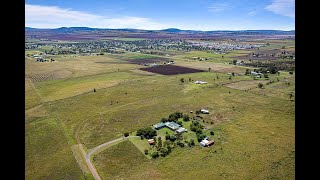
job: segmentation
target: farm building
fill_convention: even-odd
[[[207,146],[210,146],[214,144],[214,141],[212,140],[208,142]]]
[[[174,122],[166,122],[165,125],[170,129],[174,131],[177,130],[180,126],[180,125]]]
[[[204,147],[208,147],[213,145],[214,144],[214,140],[209,140],[209,138],[208,137],[204,138],[200,143],[200,146]]]
[[[205,114],[209,114],[209,110],[205,109],[201,109],[201,113]]]
[[[209,141],[205,139],[200,142],[200,146],[204,147],[208,145]]]
[[[195,81],[194,84],[207,84],[207,82],[201,81]]]
[[[181,134],[179,133],[187,132],[187,129],[182,127],[179,127],[176,131],[176,133]]]
[[[242,66],[240,65],[243,65],[243,61],[238,61],[237,60],[236,65]]]
[[[162,122],[159,123],[152,126],[157,130],[162,129],[160,128],[166,127],[166,124]]]
[[[154,139],[149,139],[148,142],[150,145],[154,145],[155,143]]]
[[[258,73],[253,71],[251,71],[251,75],[257,76],[258,75],[262,75],[262,73]]]

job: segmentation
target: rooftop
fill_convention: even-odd
[[[169,128],[175,130],[179,128],[180,126],[180,125],[174,122],[166,122],[165,125]]]

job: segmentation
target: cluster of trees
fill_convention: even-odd
[[[171,153],[172,151],[172,145],[171,141],[165,140],[167,141],[163,142],[162,141],[161,137],[158,137],[157,141],[155,138],[156,144],[155,146],[156,150],[157,151],[155,151],[149,155],[153,158],[156,158],[160,156],[164,157]],[[148,150],[146,148],[145,151],[144,151],[146,155],[148,154]]]
[[[171,114],[170,114],[168,118],[163,118],[162,117],[161,122],[165,122],[172,121],[178,123],[180,122],[177,122],[179,118],[183,118],[185,122],[186,121],[190,120],[189,119],[189,116],[187,115],[183,115],[183,113],[181,112],[175,112]]]
[[[198,141],[199,142],[205,138],[206,136],[205,134],[204,136],[202,129],[203,129],[203,125],[202,125],[197,121],[192,121],[192,124],[190,124],[190,130],[196,133]]]
[[[195,143],[194,139],[190,139],[190,141],[187,141],[186,138],[188,137],[185,137],[185,141],[184,142],[182,141],[183,139],[181,134],[173,135],[170,136],[167,132],[165,139],[166,139],[163,143],[161,137],[157,138],[159,139],[155,139],[156,143],[155,145],[156,151],[155,151],[149,155],[153,158],[156,158],[160,156],[163,157],[164,157],[171,153],[174,146],[185,147],[185,143],[187,143],[188,146],[191,147],[195,145]],[[150,152],[147,149],[144,151],[146,155]],[[205,137],[204,135],[203,139]]]
[[[156,130],[155,130],[150,127],[145,127],[147,128],[142,128],[137,131],[136,135],[139,136],[144,137],[142,138],[147,138],[149,139],[154,137],[158,135],[157,134]]]

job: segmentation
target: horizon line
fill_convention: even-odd
[[[83,28],[100,29],[104,29],[121,30],[125,29],[138,30],[156,31],[157,31],[173,29],[184,31],[200,31],[204,32],[213,31],[295,31],[295,29],[289,30],[270,29],[251,29],[233,30],[200,30],[185,29],[173,28],[169,28],[153,30],[147,29],[128,28],[98,28],[94,27],[76,26],[71,26],[67,27],[63,26],[64,27],[50,28],[36,28],[28,26],[24,28],[41,29],[50,29],[50,30],[62,28]]]

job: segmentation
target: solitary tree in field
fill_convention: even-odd
[[[96,89],[94,88],[93,92],[96,92]]]
[[[148,149],[145,149],[144,151],[145,155],[148,155]]]
[[[125,137],[128,137],[129,135],[128,131],[127,133],[126,131],[124,134]]]
[[[181,78],[180,81],[181,82],[183,83],[185,81],[184,78]]]
[[[211,68],[208,68],[209,73],[211,70]]]
[[[250,74],[250,70],[248,69],[246,69],[245,75],[249,75]]]
[[[193,81],[192,80],[190,76],[189,78],[189,82]]]
[[[289,92],[289,98],[291,102],[293,95],[292,91],[290,94]]]
[[[237,61],[238,60],[233,60],[232,63],[234,65],[236,65]]]
[[[263,88],[263,84],[261,83],[259,83],[258,86],[259,88]]]
[[[235,74],[236,73],[232,72],[232,76],[235,76]]]

